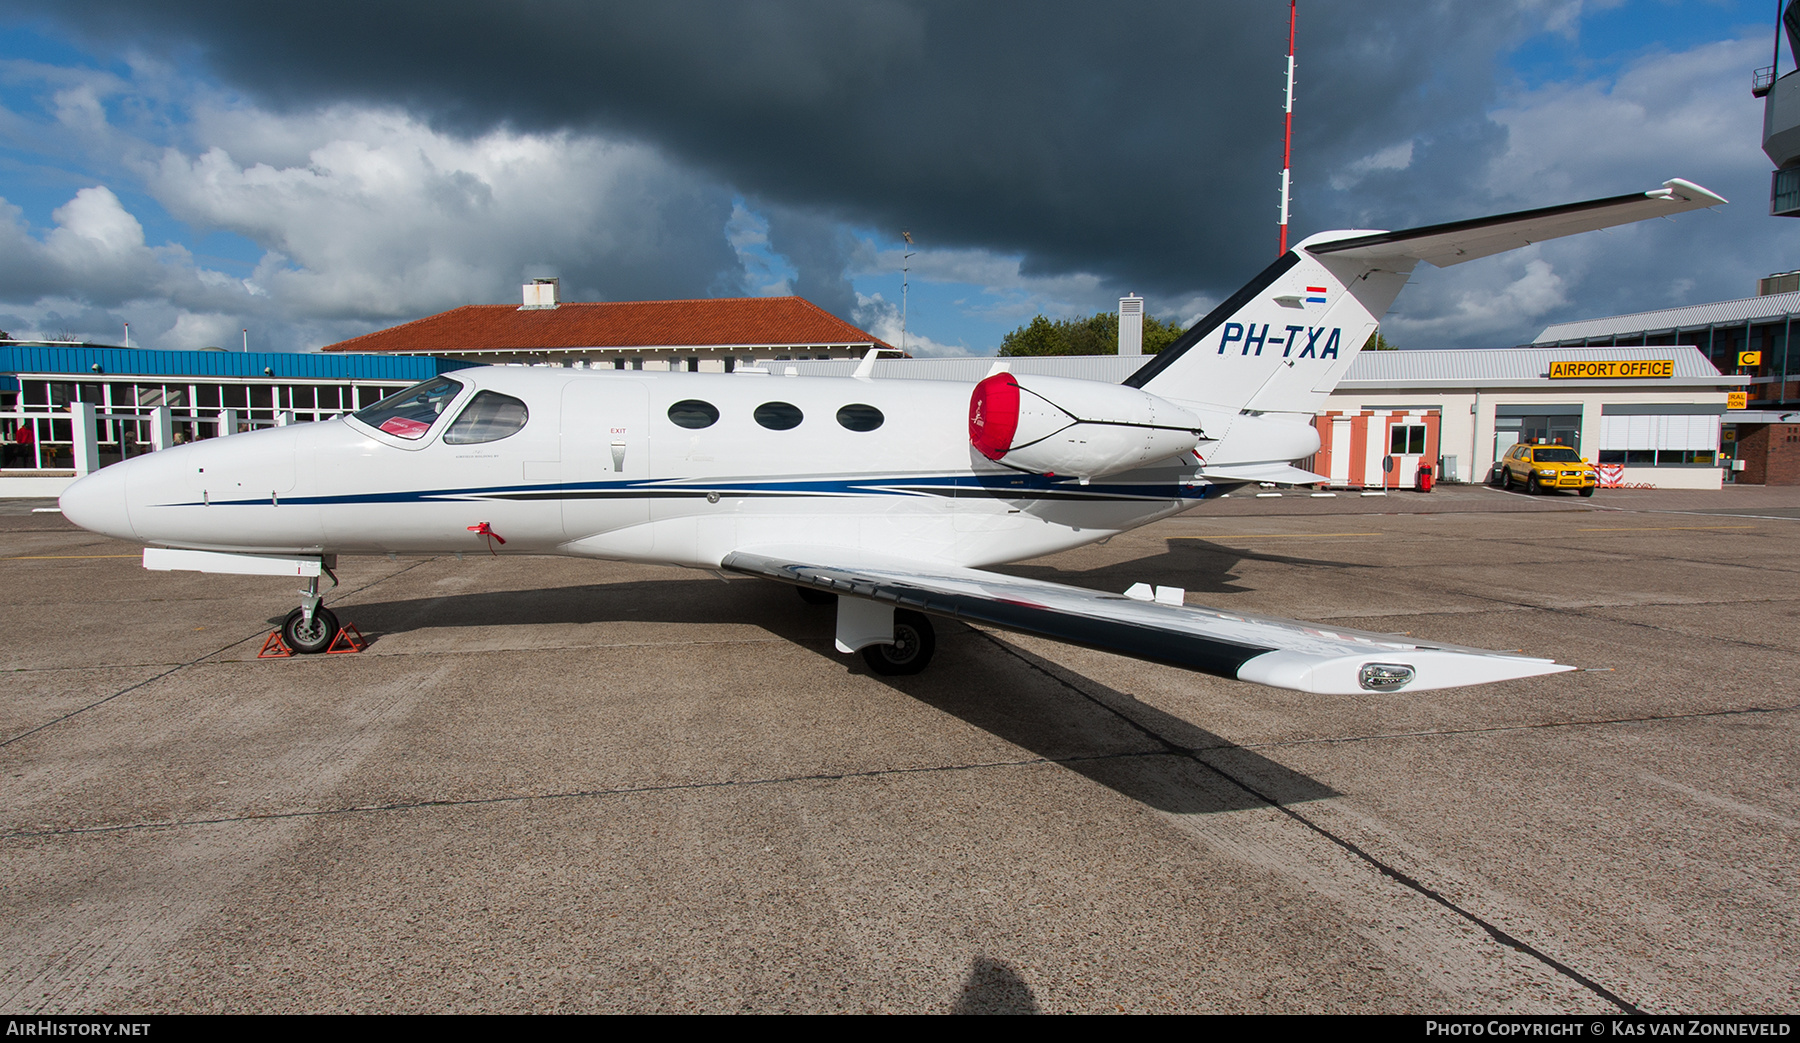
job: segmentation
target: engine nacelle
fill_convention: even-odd
[[[970,443],[988,459],[1038,474],[1091,478],[1110,475],[1192,452],[1200,439],[1201,421],[1193,414],[1160,397],[1128,386],[1074,379],[998,373],[977,384],[971,397],[969,421]]]

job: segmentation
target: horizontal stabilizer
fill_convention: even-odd
[[[1656,190],[1400,231],[1356,235],[1345,239],[1319,241],[1318,236],[1302,245],[1309,253],[1373,261],[1382,258],[1407,258],[1443,267],[1496,254],[1551,239],[1723,204],[1727,200],[1686,180],[1672,179]]]
[[[1200,476],[1213,481],[1228,482],[1274,483],[1292,485],[1308,485],[1330,481],[1327,477],[1283,463],[1266,463],[1262,464],[1232,465],[1218,468],[1204,467],[1199,472]]]
[[[1220,676],[1319,694],[1347,694],[1454,687],[1573,670],[1545,659],[1185,605],[1177,605],[974,570],[868,558],[852,564],[853,552],[759,548],[726,555],[722,568],[852,597],[882,601],[927,613],[1040,636]]]

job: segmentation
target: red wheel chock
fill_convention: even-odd
[[[344,623],[327,649],[327,654],[352,654],[359,653],[367,647],[367,640],[354,623]]]
[[[354,623],[343,624],[326,650],[326,654],[358,654],[368,646],[368,640]],[[277,629],[269,634],[257,656],[258,659],[287,658],[297,653],[283,641],[281,630]]]

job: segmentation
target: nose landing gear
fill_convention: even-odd
[[[330,645],[340,630],[339,620],[332,611],[322,606],[316,606],[309,615],[305,608],[297,608],[287,616],[281,627],[281,635],[284,642],[297,653],[312,654],[324,652]]]
[[[301,605],[285,618],[278,632],[280,641],[289,650],[286,654],[312,654],[340,651],[361,651],[360,632],[352,625],[348,628],[343,627],[335,613],[323,606],[318,590],[317,575],[308,577],[308,586],[301,594]],[[321,563],[323,572],[331,577],[334,587],[338,581],[327,564]],[[265,653],[275,640],[273,634],[265,646]]]

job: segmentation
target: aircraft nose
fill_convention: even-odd
[[[79,479],[66,488],[59,500],[60,509],[68,520],[87,530],[125,540],[136,540],[136,534],[130,520],[126,486],[125,464],[121,463],[101,469]]]

